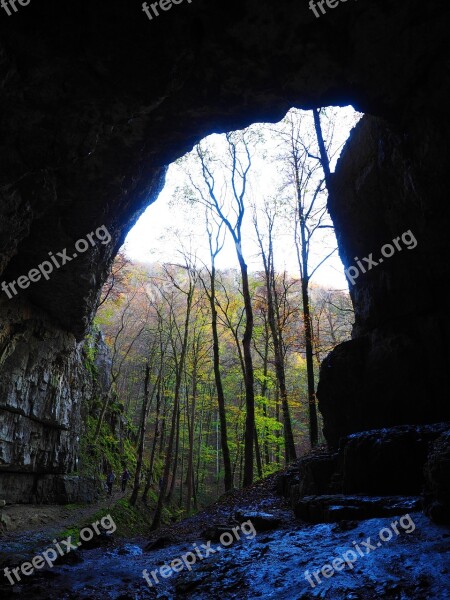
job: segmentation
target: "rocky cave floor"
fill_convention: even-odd
[[[309,524],[296,518],[286,501],[276,493],[275,475],[249,489],[226,495],[209,508],[172,526],[160,529],[149,539],[120,539],[118,535],[98,537],[94,548],[73,550],[51,569],[46,568],[29,577],[23,585],[11,586],[3,576],[0,585],[0,598],[53,599],[63,600],[90,599],[135,600],[148,598],[169,599],[181,598],[210,599],[236,599],[271,598],[295,600],[314,598],[357,600],[384,598],[395,600],[412,599],[450,599],[450,529],[434,524],[419,511],[409,513],[416,528],[408,534],[403,529],[389,541],[377,544],[379,532],[402,515],[362,520],[343,520],[333,523]],[[0,539],[0,554],[11,569],[32,555],[26,549],[26,541],[33,546],[33,552],[50,547],[56,531],[66,521],[62,521],[15,531]],[[166,579],[159,576],[160,583],[151,588],[142,577],[143,568],[152,571],[192,550],[195,542],[200,549],[209,539],[215,552],[193,565],[191,571],[184,570]],[[316,571],[348,550],[355,549],[354,541],[360,546],[369,536],[374,549],[357,558],[352,569],[347,567],[327,579],[321,576],[321,583],[312,587],[304,577],[305,570]],[[217,537],[230,526],[244,523],[249,517],[254,522],[257,533],[254,538],[250,530],[227,548],[221,546]]]

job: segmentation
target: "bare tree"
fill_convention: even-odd
[[[148,306],[146,305],[142,312],[135,310],[134,301],[137,299],[142,288],[141,282],[138,282],[132,292],[126,298],[124,306],[121,312],[120,321],[113,338],[111,364],[110,365],[110,382],[108,388],[104,394],[103,401],[94,436],[94,442],[98,439],[105,415],[114,392],[117,380],[120,375],[123,366],[133,347],[142,334],[147,324],[148,318]]]
[[[166,273],[174,288],[185,297],[184,326],[180,328],[176,318],[173,294],[169,294],[163,290],[162,294],[166,300],[169,311],[169,317],[173,326],[169,331],[169,342],[171,346],[175,368],[175,382],[173,406],[171,424],[162,478],[160,487],[158,500],[151,529],[157,529],[160,525],[162,513],[168,487],[171,467],[174,451],[174,444],[177,430],[180,407],[180,395],[187,350],[189,335],[191,312],[197,278],[197,269],[192,257],[184,253],[184,264],[176,267],[183,269],[186,275],[185,287],[176,281],[176,277],[166,266]]]
[[[139,438],[137,452],[137,462],[132,493],[130,499],[130,503],[133,507],[137,501],[140,485],[141,475],[143,463],[144,449],[145,435],[149,409],[157,387],[157,384],[153,388],[152,395],[150,399],[150,376],[152,368],[152,362],[154,358],[154,349],[149,363],[148,361],[145,368],[144,387],[144,391],[141,416],[139,431]]]
[[[207,195],[191,178],[191,182],[197,191],[201,200],[220,220],[225,226],[233,239],[240,268],[245,312],[245,328],[242,343],[245,371],[244,377],[246,396],[246,419],[244,449],[244,471],[243,486],[249,486],[253,481],[253,467],[254,453],[253,449],[255,425],[255,408],[254,373],[251,347],[254,321],[247,265],[244,256],[242,246],[242,225],[245,213],[245,202],[248,180],[248,176],[251,166],[251,156],[245,131],[238,133],[230,133],[226,134],[229,163],[230,183],[232,200],[231,207],[226,205],[225,199],[216,193],[216,182],[208,154],[199,144],[196,149],[198,158],[200,162],[202,175],[207,189]]]
[[[130,264],[129,260],[126,256],[124,252],[120,250],[112,263],[110,273],[107,280],[102,289],[101,295],[97,307],[97,311],[107,300],[116,301],[123,292],[124,284],[126,278],[127,268]]]
[[[216,300],[216,259],[223,247],[224,239],[222,235],[222,223],[217,227],[215,234],[208,218],[208,213],[206,213],[206,224],[210,254],[211,268],[207,270],[209,277],[209,286],[205,283],[204,277],[200,276],[206,294],[209,301],[211,313],[211,321],[213,348],[213,368],[217,394],[220,425],[222,455],[224,466],[224,483],[225,491],[230,491],[233,487],[233,478],[228,440],[226,412],[225,398],[220,367],[220,356],[218,326],[218,320]]]
[[[163,322],[159,314],[157,314],[158,320],[159,342],[159,357],[160,361],[156,385],[155,384],[156,396],[156,411],[154,433],[149,465],[146,484],[143,492],[142,501],[147,502],[148,493],[153,481],[153,474],[156,449],[160,432],[160,420],[161,398],[162,393],[163,393],[166,350],[166,342],[163,337]]]
[[[327,210],[325,188],[325,178],[329,175],[324,173],[320,159],[314,153],[314,141],[305,134],[304,117],[297,111],[291,111],[285,120],[284,125],[278,132],[283,148],[281,158],[285,166],[286,178],[284,189],[289,188],[294,189],[295,207],[294,213],[295,229],[295,243],[301,279],[303,316],[305,340],[305,354],[307,369],[308,401],[311,447],[318,443],[318,426],[315,389],[313,324],[311,319],[310,296],[310,282],[315,273],[336,251],[335,247],[322,259],[315,266],[311,265],[312,259],[311,250],[314,237],[321,229],[333,229]]]
[[[271,333],[274,351],[275,361],[275,370],[279,386],[283,415],[285,447],[285,459],[288,464],[297,459],[291,421],[286,383],[285,368],[285,362],[283,352],[283,332],[279,318],[277,318],[277,312],[275,307],[277,303],[277,291],[274,262],[274,254],[273,235],[275,222],[276,206],[272,211],[267,202],[264,208],[264,214],[266,218],[267,249],[266,247],[258,223],[257,214],[255,210],[253,220],[263,262],[265,278],[268,316],[268,321]]]

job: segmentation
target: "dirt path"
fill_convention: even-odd
[[[52,540],[67,529],[80,526],[88,522],[98,511],[104,510],[106,516],[114,504],[127,495],[116,489],[111,498],[104,493],[98,502],[87,505],[9,505],[0,510],[7,524],[7,530],[0,530],[0,561],[6,555],[27,553],[48,544]]]

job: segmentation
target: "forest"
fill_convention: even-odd
[[[236,487],[245,487],[289,464],[323,441],[315,391],[321,362],[334,347],[350,338],[354,316],[349,291],[314,282],[316,273],[336,252],[336,240],[327,207],[332,165],[342,148],[336,130],[340,109],[301,111],[292,109],[281,123],[260,125],[206,139],[176,163],[180,174],[170,208],[187,216],[185,231],[172,228],[165,233],[164,245],[173,247],[172,260],[131,261],[124,248],[117,256],[102,291],[93,328],[84,348],[94,370],[95,339],[101,334],[110,349],[110,376],[107,392],[92,401],[87,410],[83,468],[99,463],[104,474],[113,467],[117,474],[126,467],[132,473],[130,505],[142,500],[151,510],[154,529],[167,519],[189,515]],[[234,260],[219,261],[226,248]]]

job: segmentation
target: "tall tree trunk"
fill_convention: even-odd
[[[184,326],[184,335],[182,343],[181,353],[176,370],[176,375],[174,397],[174,403],[171,424],[171,428],[161,484],[160,491],[151,529],[157,529],[160,525],[163,507],[169,480],[171,464],[173,456],[174,438],[175,438],[179,408],[180,392],[185,361],[188,340],[192,303],[194,290],[191,283],[186,302],[186,314]],[[176,354],[176,350],[174,347],[174,354]]]
[[[160,483],[160,487],[157,505],[156,507],[152,525],[152,529],[157,529],[160,525],[163,507],[168,485],[173,455],[173,448],[176,428],[178,409],[178,402],[174,403],[172,415],[171,426],[163,474]]]
[[[253,481],[253,462],[254,456],[253,451],[255,420],[254,374],[251,347],[254,321],[248,275],[248,269],[239,247],[237,249],[242,279],[242,288],[245,308],[246,322],[242,343],[245,367],[246,412],[246,418],[244,444],[244,463],[243,486],[247,487],[251,485]]]
[[[264,247],[263,241],[259,231],[256,216],[254,223],[263,260],[264,267],[267,298],[267,318],[273,343],[274,350],[275,368],[280,394],[283,414],[285,453],[285,460],[287,464],[296,460],[296,452],[289,407],[285,371],[285,358],[283,352],[283,334],[280,322],[278,310],[278,298],[275,274],[274,261],[273,240],[272,235],[274,223],[274,218],[267,210],[268,225],[269,245],[267,253]]]
[[[313,110],[314,120],[316,135],[318,143],[320,155],[320,162],[325,176],[325,180],[328,192],[329,198],[331,195],[331,175],[330,164],[328,154],[325,145],[320,119],[320,109],[316,108]]]
[[[153,479],[154,462],[157,444],[159,433],[159,420],[160,408],[161,386],[161,382],[159,379],[158,385],[158,389],[156,399],[157,403],[156,408],[156,416],[155,423],[154,436],[151,453],[148,474],[147,480],[142,497],[143,502],[147,502],[148,497],[148,493],[150,489]]]
[[[217,395],[220,424],[221,443],[224,468],[224,483],[225,491],[230,491],[233,487],[233,478],[228,441],[227,424],[225,402],[225,398],[220,368],[220,357],[218,327],[218,319],[216,305],[216,294],[215,290],[216,272],[214,261],[213,261],[210,280],[211,289],[209,297],[211,311],[212,323],[213,351],[213,363],[214,373]]]
[[[271,329],[274,348],[275,362],[275,368],[278,382],[282,408],[284,429],[285,451],[285,458],[287,465],[296,459],[296,453],[289,407],[285,373],[285,364],[281,340],[281,332],[275,314],[273,302],[273,294],[269,293],[269,307],[268,311],[269,323]],[[271,276],[272,282],[272,291],[275,284],[273,272]]]
[[[251,157],[249,147],[244,134],[240,140],[246,156],[245,167],[239,157],[238,144],[231,133],[226,134],[231,161],[231,183],[234,199],[234,213],[236,217],[235,223],[233,225],[223,211],[223,206],[216,196],[214,189],[214,177],[205,160],[205,156],[200,146],[197,146],[197,153],[201,163],[203,176],[210,199],[208,205],[226,226],[233,239],[241,271],[242,289],[244,300],[246,323],[242,344],[245,364],[246,412],[245,440],[244,445],[244,474],[243,481],[244,487],[251,485],[253,480],[253,457],[254,451],[253,444],[255,417],[254,375],[251,347],[254,321],[248,275],[248,269],[243,256],[241,231],[245,210],[245,200],[248,174],[251,167]],[[241,188],[238,192],[237,179],[241,184]]]
[[[184,479],[184,475],[185,471],[184,464],[185,466],[185,456],[186,434],[185,436],[186,424],[187,424],[189,430],[189,421],[187,417],[188,411],[188,386],[186,381],[186,400],[184,409],[183,414],[183,427],[182,431],[183,433],[182,437],[181,462],[180,482],[179,491],[179,505],[180,509],[183,509]]]
[[[191,510],[191,506],[193,491],[193,471],[194,449],[194,428],[197,392],[197,357],[194,357],[194,362],[192,376],[192,395],[191,412],[190,417],[188,414],[188,430],[189,434],[188,455],[187,480],[187,490],[186,507],[188,516]]]
[[[199,488],[199,479],[201,463],[201,448],[203,432],[204,405],[204,397],[201,405],[200,418],[200,422],[198,438],[198,453],[197,457],[196,476],[195,488],[196,492],[196,497],[198,496]]]
[[[269,334],[267,325],[267,321],[265,324],[266,333],[264,350],[263,365],[263,375],[264,379],[261,388],[261,396],[263,399],[263,414],[266,419],[268,417],[267,408],[267,398],[268,386],[267,382],[268,372],[269,341]],[[264,437],[263,452],[265,463],[266,465],[270,464],[270,460],[268,440],[268,428],[266,424],[264,431]]]
[[[279,386],[277,382],[275,397],[276,417],[276,421],[280,422],[280,412],[279,407],[280,409],[279,394]],[[280,445],[277,441],[276,451],[276,461],[279,465],[281,462],[280,449]],[[276,434],[277,440],[279,439],[280,435],[278,430],[277,429]]]
[[[162,457],[164,453],[165,440],[166,436],[167,420],[168,405],[166,392],[163,395],[163,407],[161,425],[161,433],[159,447],[159,456]]]
[[[239,476],[240,486],[243,487],[244,467],[244,462],[245,454],[244,454],[245,450],[244,446],[244,452],[242,452],[241,451],[240,458],[240,463]],[[243,438],[245,442],[245,426],[243,432]]]
[[[209,440],[211,433],[210,429],[212,420],[213,410],[211,407],[208,407],[208,410],[206,418],[206,423],[205,446],[208,447],[209,445]],[[208,467],[208,462],[206,458],[204,458],[203,463],[200,469],[199,473],[198,490],[204,487],[205,478]],[[199,494],[199,490],[197,493]]]
[[[259,442],[258,435],[256,427],[256,423],[255,422],[254,430],[255,452],[258,475],[258,477],[261,479],[263,475],[260,447]]]
[[[309,298],[309,280],[307,275],[307,271],[304,270],[304,275],[301,283],[302,289],[303,313],[305,333],[305,351],[307,368],[308,400],[310,428],[310,438],[311,448],[318,444],[318,425],[316,403],[314,369],[313,352],[313,334],[311,320]],[[304,268],[308,266],[304,262]]]
[[[175,441],[175,445],[173,465],[171,482],[169,490],[165,500],[166,504],[170,504],[173,496],[176,482],[177,471],[178,467],[179,453],[180,427],[180,415],[181,411],[179,406],[178,410],[176,430]]]
[[[150,376],[150,366],[148,362],[145,369],[144,392],[144,396],[142,408],[142,412],[140,429],[138,449],[137,462],[134,480],[134,484],[132,494],[130,499],[130,503],[133,507],[136,503],[139,491],[141,471],[142,470],[144,446],[146,428],[146,424],[148,413],[148,409],[150,392],[149,388]]]

